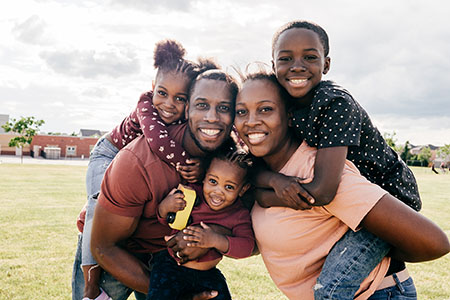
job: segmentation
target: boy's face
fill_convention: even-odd
[[[275,44],[273,56],[273,68],[279,82],[288,92],[293,98],[301,98],[305,96],[321,81],[322,75],[328,72],[330,65],[330,58],[324,56],[324,50],[319,38],[318,34],[310,30],[302,28],[291,28],[282,33]]]
[[[233,204],[237,197],[243,195],[250,185],[244,182],[245,180],[246,171],[232,163],[218,159],[213,159],[207,172],[203,184],[203,191],[206,202],[211,209],[217,211],[225,208]]]

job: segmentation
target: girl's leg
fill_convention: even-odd
[[[390,249],[390,245],[364,229],[355,232],[350,229],[334,246],[328,255],[314,289],[314,299],[353,299],[362,282],[381,261],[386,256]]]
[[[93,257],[90,250],[90,242],[93,216],[104,173],[111,162],[118,152],[118,149],[107,140],[104,136],[98,140],[90,156],[90,159],[86,176],[86,184],[88,199],[86,210],[86,215],[84,224],[82,244],[82,252],[81,264],[84,274],[84,297],[94,298],[100,294],[98,283],[101,271]]]

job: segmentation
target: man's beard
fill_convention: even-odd
[[[202,151],[206,153],[206,154],[210,154],[217,149],[208,149],[202,146],[199,141],[198,141],[196,137],[191,130],[189,126],[187,126],[187,131],[188,129],[189,134],[197,147]]]

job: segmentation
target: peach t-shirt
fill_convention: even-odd
[[[252,210],[252,222],[259,249],[270,275],[277,286],[289,299],[314,299],[313,289],[327,255],[335,243],[345,234],[348,229],[356,230],[364,217],[386,192],[378,186],[371,183],[361,175],[353,163],[347,160],[343,172],[336,196],[330,204],[322,207],[314,207],[310,210],[297,210],[281,207],[261,208],[256,202]],[[290,176],[312,179],[315,159],[317,149],[308,146],[304,141],[280,171],[280,173]],[[386,274],[389,264],[389,258],[385,258],[372,272],[362,284],[356,300],[367,299],[374,291]]]

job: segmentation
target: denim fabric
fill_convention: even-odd
[[[90,249],[90,239],[92,228],[92,221],[95,208],[97,202],[97,198],[101,185],[104,174],[111,162],[119,151],[114,145],[103,136],[103,137],[99,139],[91,153],[86,176],[86,186],[88,198],[86,209],[86,214],[83,233],[84,237],[82,247],[82,265],[95,265],[96,261],[92,256]]]
[[[155,253],[153,260],[153,268],[151,274],[149,291],[147,295],[147,300],[162,300],[171,299],[176,300],[189,294],[193,294],[213,290],[218,291],[218,296],[213,299],[222,300],[231,299],[226,280],[220,270],[215,267],[209,270],[203,271],[180,266],[176,262],[169,254],[167,250]]]
[[[417,294],[415,286],[412,277],[394,286],[390,287],[380,290],[376,291],[368,300],[417,300]]]
[[[387,254],[390,249],[390,245],[364,229],[355,232],[350,229],[333,247],[327,257],[314,289],[314,297],[316,300],[321,299],[353,299],[362,282]]]
[[[126,300],[133,291],[133,290],[127,287],[118,281],[114,278],[107,272],[103,271],[101,277],[100,281],[100,285],[112,299],[117,300]],[[84,281],[83,272],[81,268],[81,254],[82,236],[80,233],[79,235],[76,254],[73,268],[72,279],[72,300],[80,300],[83,298],[84,288]],[[142,300],[146,299],[146,295],[142,293],[135,292],[135,298],[138,300]]]

